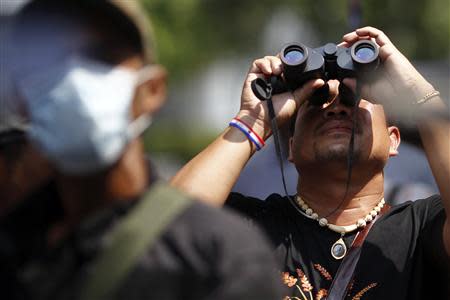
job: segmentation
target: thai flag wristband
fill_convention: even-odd
[[[233,118],[229,125],[238,129],[245,134],[248,139],[255,145],[257,150],[259,151],[265,144],[264,140],[256,133],[252,130],[253,129],[241,120],[237,118]]]

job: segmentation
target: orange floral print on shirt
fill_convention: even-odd
[[[328,290],[323,288],[318,288],[316,294],[314,295],[314,288],[311,284],[305,273],[300,268],[296,268],[296,274],[292,275],[288,272],[281,272],[281,276],[282,282],[290,288],[294,288],[293,294],[296,294],[298,296],[285,296],[282,300],[317,300],[324,299],[328,294]],[[352,298],[351,294],[354,283],[354,281],[352,281],[349,286],[347,297],[353,300],[361,300],[364,294],[366,294],[368,291],[377,286],[377,283],[372,283],[367,286],[358,292],[357,291]],[[328,281],[332,281],[332,277],[328,271],[324,267],[319,264],[314,264],[314,267],[324,279]]]

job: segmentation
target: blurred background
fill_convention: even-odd
[[[226,127],[229,121],[238,110],[242,84],[251,62],[256,58],[277,53],[286,42],[299,41],[315,48],[329,42],[337,42],[353,27],[352,23],[363,25],[372,25],[385,31],[399,49],[433,80],[448,97],[450,40],[449,0],[396,0],[329,1],[321,0],[290,0],[272,1],[264,0],[228,1],[210,0],[144,0],[145,7],[152,19],[158,43],[158,55],[161,63],[168,67],[170,72],[170,96],[168,104],[149,132],[148,147],[152,152],[169,153],[184,161],[192,157]],[[165,133],[157,135],[163,140],[150,139],[153,131],[160,131],[164,128]]]
[[[152,20],[157,43],[158,61],[169,69],[169,101],[146,134],[146,146],[162,176],[168,179],[186,162],[213,140],[226,126],[238,110],[242,83],[253,59],[277,53],[286,42],[298,41],[312,47],[321,46],[328,42],[339,42],[342,35],[359,26],[370,25],[383,30],[400,49],[442,94],[444,99],[449,100],[449,65],[450,47],[449,0],[351,0],[343,1],[307,0],[248,0],[244,1],[230,0],[142,0],[142,4]],[[259,180],[276,181],[281,188],[281,181],[273,148],[270,144],[252,160],[236,186],[237,190],[245,192],[246,178],[257,172]],[[25,1],[19,0],[1,0],[2,35],[7,34],[6,26],[12,13]],[[411,144],[413,165],[419,161],[415,154],[420,155],[420,142],[414,128],[404,128],[402,138]],[[289,191],[295,190],[296,179],[294,170],[288,168],[287,173]]]

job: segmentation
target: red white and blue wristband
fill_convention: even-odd
[[[244,122],[238,118],[234,118],[229,124],[229,125],[238,129],[245,134],[248,139],[255,145],[257,150],[259,151],[265,144],[264,140],[256,133],[254,132],[250,126],[249,126]]]

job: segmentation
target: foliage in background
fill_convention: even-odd
[[[217,132],[208,130],[204,128],[197,128],[197,130],[187,130],[185,127],[179,126],[162,121],[163,122],[157,122],[148,129],[144,136],[145,148],[148,152],[155,153],[170,153],[177,156],[177,158],[183,161],[188,161],[203,149],[216,138]]]
[[[151,17],[154,24],[160,62],[167,66],[175,80],[203,66],[220,56],[227,55],[244,54],[257,50],[262,29],[276,7],[285,6],[315,26],[323,42],[338,41],[343,33],[347,32],[348,6],[349,1],[309,0],[284,0],[278,1],[264,0],[142,0],[145,8]],[[448,58],[450,33],[449,14],[449,0],[361,0],[363,25],[371,24],[385,31],[402,51],[410,58],[417,59]]]
[[[363,3],[363,10],[368,24],[375,24],[389,34],[394,43],[402,50],[407,57],[423,60],[428,59],[449,59],[450,43],[450,26],[449,22],[450,4],[449,0],[429,0],[425,1],[419,0],[399,0],[395,1],[387,0],[366,0],[361,2]]]

